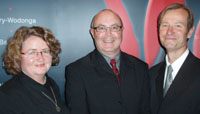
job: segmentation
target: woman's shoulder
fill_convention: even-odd
[[[21,83],[19,77],[17,76],[13,76],[12,78],[5,82],[0,86],[0,94],[1,92],[0,97],[3,95],[5,96],[3,97],[12,97],[13,95],[17,95],[17,93],[21,93],[21,91],[23,88],[23,86],[19,83]]]

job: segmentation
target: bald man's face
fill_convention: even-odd
[[[122,24],[119,18],[116,14],[109,10],[108,10],[100,12],[97,16],[96,14],[96,16],[93,23],[93,27],[120,27],[120,29],[117,31],[111,31],[111,29],[107,28],[107,30],[103,32],[102,31],[98,31],[95,29],[91,29],[91,33],[94,39],[96,47],[101,53],[107,56],[111,55],[115,55],[116,56],[120,51],[120,45],[122,41],[122,33],[123,29],[122,27],[121,29]]]

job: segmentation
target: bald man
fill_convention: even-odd
[[[122,35],[124,27],[121,18],[113,11],[108,9],[104,9],[95,15],[92,21],[91,26],[90,32],[94,41],[96,48],[86,56],[72,63],[66,67],[66,98],[67,104],[72,114],[147,114],[149,111],[149,92],[148,65],[142,61],[132,56],[125,53],[120,50],[120,46],[122,41]]]

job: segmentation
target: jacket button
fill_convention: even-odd
[[[120,104],[122,104],[122,102],[120,101],[117,102]]]

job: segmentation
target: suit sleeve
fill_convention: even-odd
[[[82,79],[81,78],[81,72],[75,70],[78,68],[72,68],[71,66],[67,66],[65,70],[66,84],[66,89],[65,93],[66,95],[66,99],[67,105],[71,113],[72,114],[89,114],[87,103],[86,93],[84,83]]]
[[[148,70],[148,65],[147,68],[144,69],[144,76],[143,85],[142,98],[141,96],[142,100],[142,103],[141,106],[142,104],[141,108],[142,106],[141,112],[142,110],[141,114],[150,114],[150,82]]]

